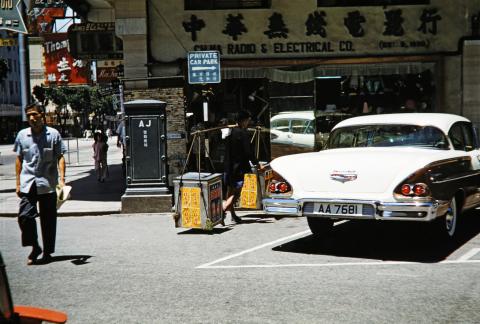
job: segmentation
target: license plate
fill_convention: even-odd
[[[345,204],[325,203],[314,203],[314,213],[333,215],[362,215],[362,204]]]

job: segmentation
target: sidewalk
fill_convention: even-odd
[[[77,156],[76,152],[71,152],[70,157],[70,163],[67,163],[66,169],[66,184],[72,185],[71,199],[66,202],[59,210],[59,216],[106,215],[120,213],[121,209],[121,197],[125,190],[125,181],[122,174],[121,162],[122,154],[120,149],[116,147],[116,137],[111,137],[108,143],[109,147],[108,154],[109,176],[107,180],[103,183],[98,182],[95,173],[92,155],[92,139],[79,139],[78,143],[79,153],[77,162]],[[16,196],[15,189],[15,168],[14,164],[15,156],[13,152],[11,152],[13,145],[0,145],[0,151],[1,155],[0,166],[0,217],[17,217],[18,209],[20,199]],[[70,143],[70,150],[76,150],[76,143]]]

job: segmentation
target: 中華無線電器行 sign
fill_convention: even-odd
[[[188,53],[187,61],[188,63],[188,80],[189,84],[196,84],[217,83],[221,83],[220,68],[220,55],[218,51],[194,51]]]

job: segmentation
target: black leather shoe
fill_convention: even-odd
[[[238,224],[242,222],[242,219],[239,217],[235,215],[232,215],[232,221]]]
[[[31,265],[36,263],[38,256],[42,253],[42,249],[38,246],[34,246],[32,249],[32,251],[28,257],[27,261],[27,265]]]
[[[52,262],[52,256],[50,254],[46,253],[44,253],[41,259],[38,260],[38,263],[41,264],[47,264],[51,262]]]

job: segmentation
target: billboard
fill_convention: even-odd
[[[111,22],[96,23],[90,22],[85,23],[77,24],[73,24],[69,27],[68,32],[72,53],[79,58],[93,60],[119,60],[123,59],[123,41],[115,35],[115,24]]]
[[[70,85],[87,84],[89,80],[90,69],[87,61],[74,58],[71,54],[67,33],[44,33],[44,58],[46,78],[46,84],[51,85]]]
[[[98,60],[97,63],[96,69],[97,83],[110,83],[113,81],[118,80],[119,74],[118,76],[119,66],[123,66],[123,60]]]
[[[65,18],[66,8],[64,7],[57,7],[53,8],[35,8],[29,13],[28,22],[28,30],[30,35],[36,36],[45,33],[52,33],[54,24],[56,18]]]

